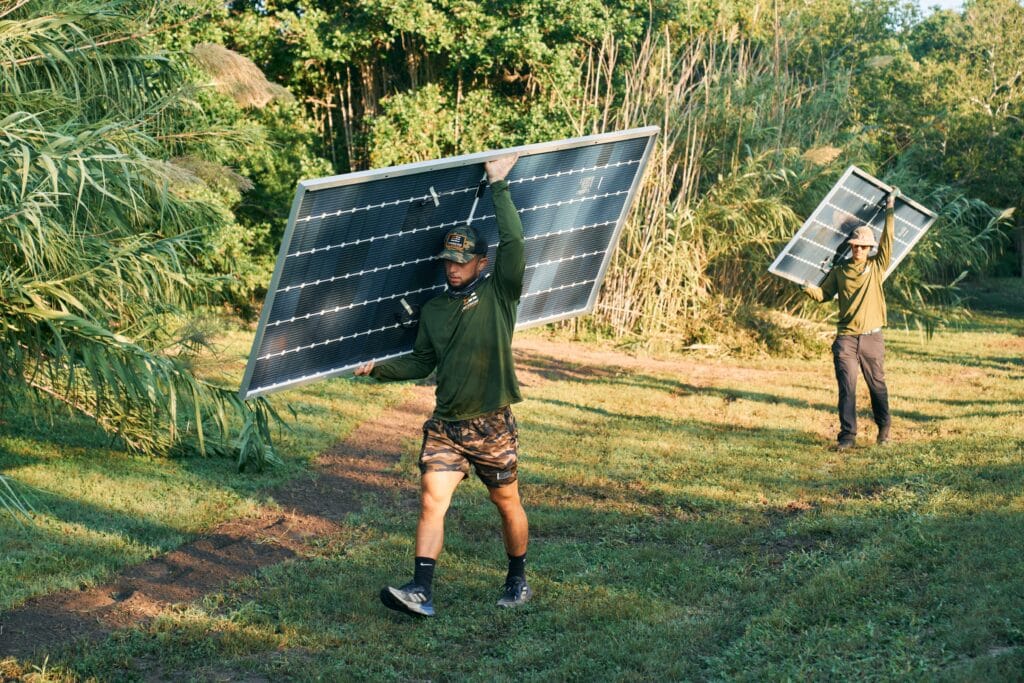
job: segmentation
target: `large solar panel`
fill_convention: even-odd
[[[511,194],[524,226],[526,265],[517,329],[589,313],[594,307],[599,289],[658,132],[658,127],[643,128],[304,181],[299,184],[240,391],[247,398],[343,373],[371,360],[381,361],[412,351],[420,306],[446,289],[443,270],[437,257],[444,234],[454,226],[471,224],[490,245],[490,261],[493,266],[498,229],[482,163],[515,151],[521,155],[508,177]]]
[[[770,266],[770,272],[801,284],[807,282],[819,286],[834,264],[851,255],[847,241],[855,227],[864,224],[869,225],[879,240],[884,224],[886,199],[891,187],[856,167],[851,165]],[[893,252],[887,276],[894,270],[935,221],[935,214],[919,204],[901,195],[895,200]]]

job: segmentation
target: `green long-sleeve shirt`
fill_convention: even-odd
[[[894,226],[894,218],[892,209],[887,209],[884,226],[876,254],[860,264],[848,258],[833,267],[819,287],[808,286],[803,289],[813,299],[820,302],[830,300],[838,294],[839,317],[837,324],[837,335],[863,334],[886,325],[886,304],[882,287],[885,274],[891,261]]]
[[[436,368],[437,380],[435,418],[449,421],[471,419],[494,411],[522,399],[515,373],[511,344],[522,287],[525,264],[523,228],[506,181],[498,181],[490,185],[499,232],[499,239],[493,272],[477,285],[473,293],[465,297],[457,297],[444,293],[430,300],[422,308],[416,340],[411,354],[374,366],[370,376],[383,382],[423,378]]]

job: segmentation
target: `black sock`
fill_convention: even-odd
[[[509,564],[506,582],[516,577],[525,579],[525,574],[526,554],[524,553],[523,555],[517,556],[508,555]]]
[[[432,591],[432,583],[436,560],[428,557],[415,557],[414,572],[413,582],[422,587],[429,593]]]

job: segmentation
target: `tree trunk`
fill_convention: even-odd
[[[342,169],[335,168],[336,171],[349,172],[355,169],[357,162],[355,147],[354,123],[355,115],[352,104],[352,82],[350,66],[346,65],[346,76],[344,88],[341,83],[340,72],[335,73],[337,83],[339,107],[342,119],[345,148],[345,163]]]
[[[1017,249],[1020,273],[1020,277],[1024,280],[1024,225],[1018,218],[1018,224],[1016,232],[1017,240]]]

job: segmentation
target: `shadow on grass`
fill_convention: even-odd
[[[22,400],[3,405],[3,437],[14,439],[22,438],[32,441],[56,447],[86,449],[93,448],[118,449],[118,440],[104,432],[93,422],[56,408],[51,415],[47,415],[45,408],[40,407],[39,402],[27,396],[21,396]]]
[[[152,555],[178,546],[188,539],[188,532],[147,515],[80,500],[32,487],[19,486],[18,490],[39,516],[38,523],[13,526],[7,522],[0,559],[0,577],[3,583],[13,582],[11,590],[0,598],[0,610],[6,610],[29,597],[62,588],[76,588],[83,582],[89,583],[123,567],[126,562],[140,561]],[[22,463],[25,459],[0,448],[0,462]]]
[[[64,523],[77,524],[97,533],[120,537],[127,543],[138,543],[166,548],[182,542],[182,537],[189,533],[138,513],[120,512],[110,507],[88,503],[38,489],[32,489],[30,501],[37,512]],[[66,531],[43,532],[52,536],[51,542],[60,545],[67,537]]]
[[[998,356],[979,356],[965,353],[959,354],[942,354],[922,349],[905,348],[899,348],[899,355],[905,357],[924,362],[932,362],[967,367],[997,370],[1005,372],[1010,372],[1024,368],[1024,357]]]
[[[739,399],[771,405],[783,405],[795,408],[834,412],[837,404],[814,402],[791,397],[776,393],[697,385],[645,374],[637,374],[623,368],[605,368],[589,365],[576,364],[526,352],[517,352],[517,359],[522,365],[553,381],[577,382],[590,382],[657,391],[679,397],[692,395],[717,398],[728,404]],[[939,416],[909,410],[894,410],[893,414],[901,418],[916,422],[927,422],[935,419]],[[834,391],[834,379],[831,374],[823,375],[822,384],[823,390]]]
[[[640,431],[652,431],[662,434],[668,433],[687,440],[705,440],[724,437],[743,448],[760,447],[767,441],[774,443],[784,441],[797,446],[809,446],[823,443],[818,435],[804,430],[763,427],[750,427],[724,423],[687,419],[683,420],[662,416],[609,411],[601,407],[585,405],[553,398],[532,398],[531,403],[553,406],[595,415],[611,422],[637,425]],[[555,429],[564,434],[586,436],[587,426],[577,423],[574,429]],[[553,422],[546,422],[543,429],[552,429]]]

